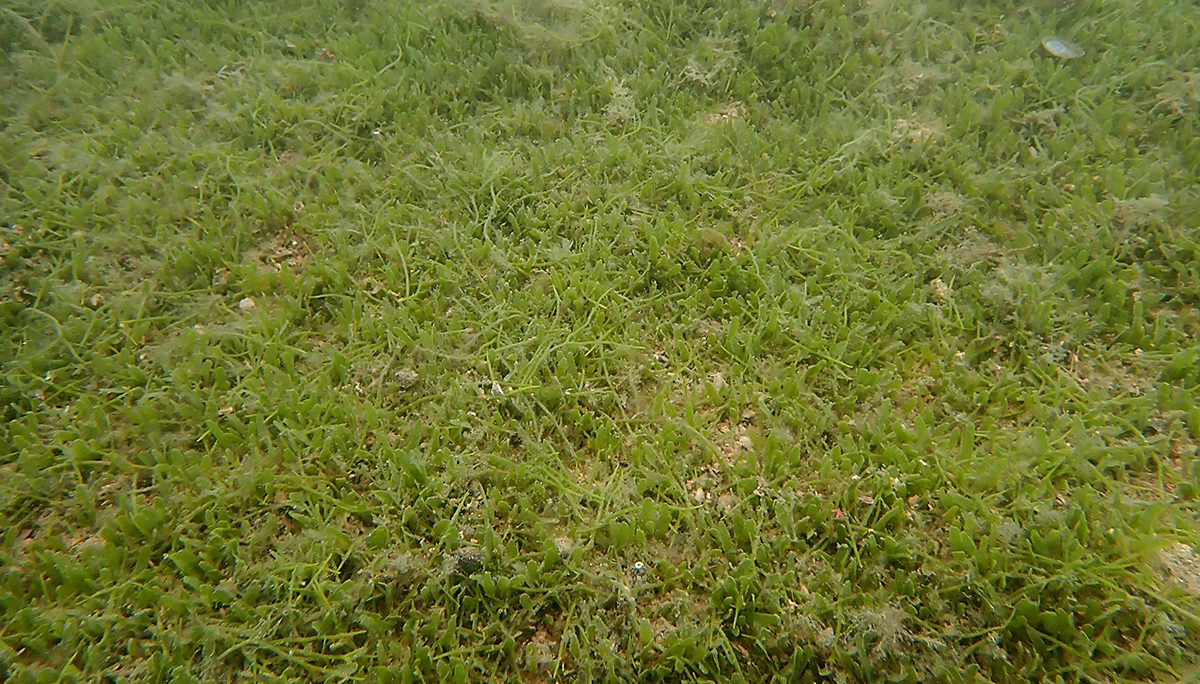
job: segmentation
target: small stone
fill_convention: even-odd
[[[728,513],[736,507],[737,503],[736,497],[731,494],[727,493],[718,497],[717,503],[719,508],[726,513]]]
[[[419,382],[420,378],[417,372],[410,368],[401,368],[395,372],[394,377],[396,384],[402,389],[406,390],[412,388]]]
[[[568,557],[573,551],[575,547],[574,540],[568,537],[558,537],[554,539],[554,544],[560,557]]]
[[[405,553],[392,560],[385,564],[386,576],[393,582],[402,587],[406,587],[416,582],[420,577],[420,567],[416,560],[409,554]]]
[[[253,310],[256,306],[256,302],[251,298],[247,297],[239,300],[238,307],[243,311],[249,311]]]
[[[1171,546],[1164,549],[1160,552],[1162,564],[1172,579],[1178,584],[1193,594],[1200,594],[1200,557],[1191,546],[1177,541]]]
[[[826,627],[815,634],[815,641],[817,647],[823,651],[828,651],[836,644],[836,635],[832,627]]]
[[[950,300],[951,296],[951,288],[939,278],[932,281],[929,285],[930,295],[937,303],[944,304]]]
[[[483,569],[483,562],[482,555],[477,548],[469,547],[464,547],[453,552],[452,556],[455,562],[455,566],[458,571],[465,575],[470,575],[478,572]]]
[[[715,392],[722,393],[728,386],[725,375],[722,372],[717,371],[710,373],[709,378],[711,384]]]

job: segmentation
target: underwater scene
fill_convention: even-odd
[[[430,682],[1126,683],[1200,681],[1200,4],[1183,0],[4,0],[0,5],[0,680],[17,683]]]

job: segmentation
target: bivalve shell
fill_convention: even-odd
[[[1042,40],[1041,45],[1048,53],[1057,58],[1062,59],[1072,59],[1080,57],[1085,54],[1083,50],[1077,46],[1069,42],[1059,38],[1053,37],[1047,37]]]

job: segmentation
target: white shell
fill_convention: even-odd
[[[1071,59],[1083,56],[1085,54],[1082,49],[1071,43],[1056,37],[1047,37],[1042,40],[1042,47],[1049,53],[1055,57],[1062,59]]]

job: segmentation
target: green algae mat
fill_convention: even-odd
[[[15,682],[1194,682],[1200,658],[1200,456],[1200,6],[1180,0],[807,0],[225,1],[9,0],[0,8],[0,680]]]

